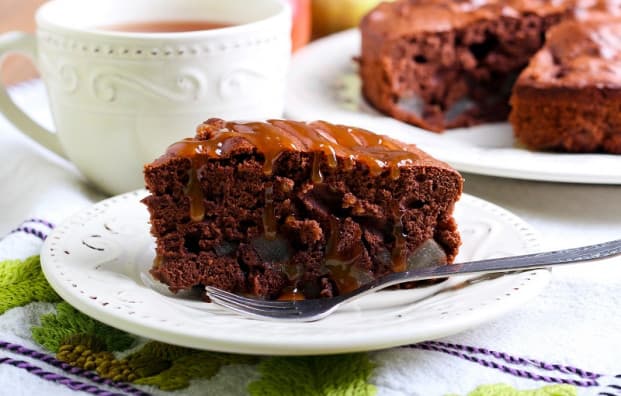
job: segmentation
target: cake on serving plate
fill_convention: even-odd
[[[554,27],[548,32],[545,46],[532,60],[515,84],[511,100],[512,110],[510,118],[517,138],[528,147],[533,149],[560,150],[572,152],[605,152],[621,154],[621,20],[592,20],[588,21],[568,21]]]
[[[151,214],[151,230],[157,241],[157,256],[151,273],[174,292],[210,285],[234,292],[272,299],[291,299],[328,297],[348,292],[377,277],[396,271],[403,271],[419,265],[421,256],[437,264],[452,262],[461,243],[452,212],[462,190],[462,178],[456,171],[413,146],[363,130],[320,121],[308,123],[279,120],[264,122],[226,122],[220,119],[211,119],[199,126],[196,136],[171,145],[164,155],[145,167],[145,181],[150,194],[144,200]]]
[[[559,36],[583,27],[593,33],[589,20],[613,19],[621,11],[621,2],[616,0],[398,0],[393,3],[383,3],[366,15],[360,26],[362,38],[360,65],[363,95],[374,107],[398,119],[429,130],[439,132],[447,128],[466,126],[484,122],[505,120],[510,112],[509,101],[514,82],[533,57],[537,59],[546,56],[537,54],[544,44],[546,34],[553,26],[562,25],[553,36],[557,42],[572,40],[572,33],[563,38]],[[608,150],[609,144],[560,144],[550,148],[578,151]],[[611,90],[599,84],[593,84],[580,93],[587,102],[593,95],[605,98]],[[555,100],[556,86],[538,84],[538,92],[546,102]],[[521,139],[524,135],[522,127],[531,121],[523,119],[516,125],[516,136]],[[606,44],[607,49],[619,54],[619,46]],[[577,68],[572,72],[573,78],[579,78],[584,73]],[[528,141],[523,141],[532,148],[544,148]],[[527,78],[521,76],[520,87],[524,86]],[[540,130],[531,123],[532,134]],[[584,36],[585,30],[576,30],[576,34]],[[564,130],[556,130],[557,134],[567,134]],[[607,74],[617,74],[616,66],[611,67],[616,70]],[[612,79],[605,83],[617,84]],[[544,94],[546,88],[555,88]],[[533,64],[528,70],[538,67]]]

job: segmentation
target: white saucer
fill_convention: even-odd
[[[445,289],[449,286],[464,282],[466,278],[453,278],[440,284],[419,289],[382,291],[344,307],[324,320],[311,323],[289,323],[260,321],[244,318],[187,295],[173,295],[147,273],[154,259],[154,242],[149,232],[148,214],[145,206],[138,201],[147,194],[141,190],[105,200],[77,214],[55,229],[45,242],[41,255],[43,270],[49,282],[62,298],[81,311],[107,324],[141,336],[173,344],[202,349],[251,354],[305,355],[335,353],[379,349],[446,336],[482,324],[522,304],[539,293],[549,280],[549,270],[540,270],[503,276],[473,283],[462,288]],[[461,261],[527,253],[539,249],[537,234],[524,222],[507,211],[480,199],[465,194],[457,205],[455,212],[464,243],[457,259]]]
[[[534,152],[519,147],[515,144],[511,127],[508,123],[485,124],[469,128],[454,129],[441,134],[435,134],[399,121],[378,112],[364,101],[360,93],[360,82],[353,58],[359,55],[360,39],[358,30],[349,30],[317,41],[298,51],[293,58],[287,88],[286,115],[292,119],[307,120],[322,119],[328,121],[362,127],[377,133],[388,135],[409,143],[414,143],[437,158],[449,163],[460,171],[496,176],[547,181],[586,183],[621,184],[621,155],[591,154],[571,154]]]

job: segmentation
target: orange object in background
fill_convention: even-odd
[[[313,40],[339,31],[357,27],[362,17],[382,1],[393,1],[391,0],[312,0],[312,32]]]
[[[35,27],[34,18],[35,9],[42,4],[46,0],[0,0],[0,34],[8,31],[17,30],[30,32],[34,32]],[[36,77],[38,74],[30,61],[25,56],[16,54],[10,54],[5,61],[0,74],[2,81],[6,84],[12,84]]]
[[[292,51],[295,51],[309,42],[311,34],[311,0],[288,0],[292,8],[293,17],[292,26]]]

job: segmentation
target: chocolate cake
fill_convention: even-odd
[[[523,71],[515,85],[511,101],[512,109],[510,119],[518,140],[529,148],[541,150],[559,150],[573,152],[604,152],[621,154],[621,19],[594,20],[584,21],[566,21],[548,31],[545,47],[531,61],[529,66]]]
[[[363,95],[374,107],[395,118],[432,131],[440,132],[447,128],[466,126],[484,122],[506,120],[510,110],[509,99],[514,82],[538,50],[543,46],[546,32],[558,23],[578,17],[586,19],[594,15],[600,18],[619,13],[621,2],[616,0],[398,0],[392,3],[383,3],[366,15],[360,26],[362,37],[360,72],[363,84]],[[606,97],[609,91],[593,86],[587,96]],[[557,93],[549,92],[539,99],[532,109],[554,98]],[[520,122],[533,128],[533,133],[540,129],[532,119]],[[571,149],[577,149],[581,144],[575,144]],[[576,70],[573,78],[581,74]],[[564,39],[571,41],[571,35]]]
[[[319,121],[308,123],[278,120],[263,122],[228,122],[218,119],[211,119],[199,126],[196,136],[172,145],[162,157],[145,166],[145,181],[150,194],[144,200],[151,214],[151,230],[157,241],[157,256],[151,273],[174,292],[209,285],[235,292],[271,299],[293,299],[327,297],[348,292],[373,279],[392,272],[407,270],[423,264],[452,263],[461,241],[451,212],[462,191],[462,178],[456,171],[413,146],[363,130]]]
[[[393,3],[383,3],[366,15],[361,24],[362,44],[360,63],[363,95],[373,106],[395,118],[432,131],[490,121],[505,120],[509,112],[508,100],[514,80],[537,50],[542,46],[545,32],[551,27],[571,14],[572,8],[569,1],[527,0],[399,0]]]

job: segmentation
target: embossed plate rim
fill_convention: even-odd
[[[343,98],[333,85],[344,75],[342,71],[352,67],[352,57],[359,54],[359,34],[357,29],[351,29],[316,41],[301,49],[293,56],[288,79],[285,113],[289,118],[302,120],[315,119],[327,119],[332,122],[361,127],[410,143],[414,143],[435,157],[446,162],[461,171],[485,175],[519,179],[574,183],[603,184],[621,184],[621,156],[608,154],[577,154],[537,152],[515,147],[509,123],[490,123],[467,128],[458,128],[442,134],[431,133],[380,113],[367,104],[355,88],[346,89]],[[360,101],[356,110],[343,108],[345,100]]]
[[[424,300],[415,305],[407,303],[414,297],[429,294],[445,285],[411,290],[385,291],[369,296],[367,300],[344,308],[325,320],[311,323],[283,323],[258,321],[237,316],[211,304],[183,301],[157,293],[140,281],[139,261],[141,252],[135,251],[152,245],[152,237],[148,234],[147,211],[138,201],[147,191],[139,190],[104,200],[74,215],[54,230],[44,244],[41,255],[42,268],[48,281],[63,299],[84,313],[107,324],[140,336],[183,346],[225,352],[254,354],[303,355],[338,353],[380,349],[446,336],[477,326],[521,305],[540,292],[549,280],[549,271],[542,270],[510,275],[482,282],[464,289]],[[513,214],[489,202],[464,194],[457,207],[456,213],[477,218],[487,216],[498,224],[489,223],[489,232],[504,233],[517,241],[511,241],[515,253],[530,252],[539,248],[539,236],[530,226]],[[102,232],[115,218],[115,211],[136,217],[125,217],[121,224],[129,227],[128,234],[121,237],[92,234],[93,230]],[[113,271],[98,271],[102,265],[114,266],[121,263],[121,270],[134,275],[121,275]],[[445,306],[462,304],[464,300],[472,302],[471,306],[451,311]],[[106,252],[106,243],[119,245],[120,252]],[[88,259],[99,254],[105,254],[101,265]],[[73,256],[64,254],[65,249],[75,249]],[[119,258],[135,260],[129,266]],[[379,301],[387,302],[388,306],[372,305]],[[395,300],[407,301],[396,306]],[[496,242],[510,243],[505,238]]]

